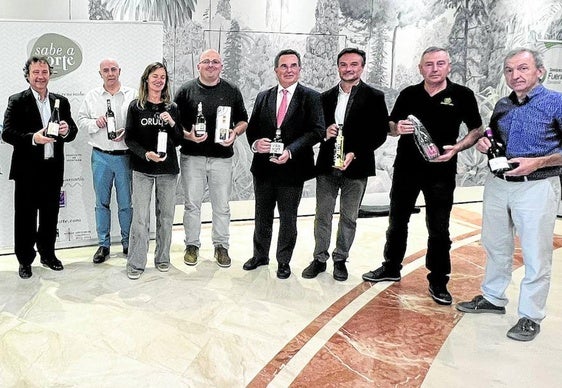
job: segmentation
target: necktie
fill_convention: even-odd
[[[283,96],[279,108],[277,116],[277,127],[279,128],[281,125],[286,114],[287,110],[287,96],[288,90],[284,89],[282,90]]]

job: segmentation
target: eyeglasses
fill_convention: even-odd
[[[208,65],[213,64],[211,65],[217,66],[221,64],[221,61],[216,59],[212,60],[206,59],[199,62],[199,63],[204,65]]]

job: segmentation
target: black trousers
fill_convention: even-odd
[[[278,210],[280,223],[276,256],[278,262],[283,264],[290,262],[297,238],[297,213],[299,204],[302,196],[303,182],[296,184],[279,183],[275,178],[254,178],[255,206],[255,227],[253,240],[254,250],[254,257],[261,259],[268,259],[272,236],[272,232],[275,206]]]
[[[436,285],[443,285],[447,284],[451,270],[450,251],[451,243],[449,231],[449,223],[453,200],[453,195],[456,184],[454,174],[441,174],[421,173],[417,171],[395,171],[390,194],[389,226],[386,233],[387,240],[384,249],[384,266],[393,272],[401,269],[407,245],[408,227],[409,220],[420,192],[423,193],[426,205],[426,224],[428,231],[428,237],[426,259],[426,267],[430,271],[427,277],[430,283]]]
[[[14,222],[14,244],[16,257],[21,265],[31,265],[36,255],[35,245],[42,258],[48,260],[55,257],[55,244],[56,240],[61,186],[59,182],[48,177],[40,177],[36,179],[20,179],[15,181]]]

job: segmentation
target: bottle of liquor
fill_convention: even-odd
[[[274,139],[271,141],[270,146],[270,155],[269,159],[272,160],[272,159],[276,159],[283,153],[284,149],[284,145],[282,141],[280,128],[277,128],[276,130]]]
[[[338,130],[337,135],[335,139],[334,150],[333,163],[333,167],[340,168],[344,166],[345,157],[344,150],[343,124],[337,124]]]
[[[117,132],[115,119],[115,115],[111,108],[111,100],[107,99],[106,121],[107,133],[108,138],[109,140],[113,140],[118,137],[117,136]]]
[[[195,130],[195,137],[199,137],[203,136],[206,132],[206,120],[202,112],[202,104],[200,101],[198,104],[198,112],[196,117]]]
[[[157,141],[157,149],[156,151],[159,157],[162,158],[166,156],[167,152],[167,146],[168,134],[165,128],[162,124],[159,129]]]
[[[45,136],[51,138],[59,138],[60,118],[60,114],[59,110],[60,104],[60,100],[55,98],[54,107],[50,119],[45,132]]]
[[[425,127],[420,120],[413,115],[408,115],[407,119],[414,124],[414,140],[419,150],[422,155],[427,161],[431,161],[438,157],[440,153],[438,148],[433,141],[429,133]]]
[[[491,128],[487,127],[485,131],[485,135],[489,140],[491,144],[487,151],[488,160],[488,164],[490,169],[492,173],[499,174],[507,171],[511,169],[506,157],[505,148],[499,143],[495,139],[492,132]]]

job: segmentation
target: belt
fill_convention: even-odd
[[[112,155],[127,155],[129,154],[129,150],[103,150],[97,147],[94,147],[92,148],[100,152]]]
[[[496,177],[506,181],[509,182],[521,182],[534,181],[544,179],[547,177],[533,176],[509,176],[501,174],[497,174],[499,175],[495,175]]]

